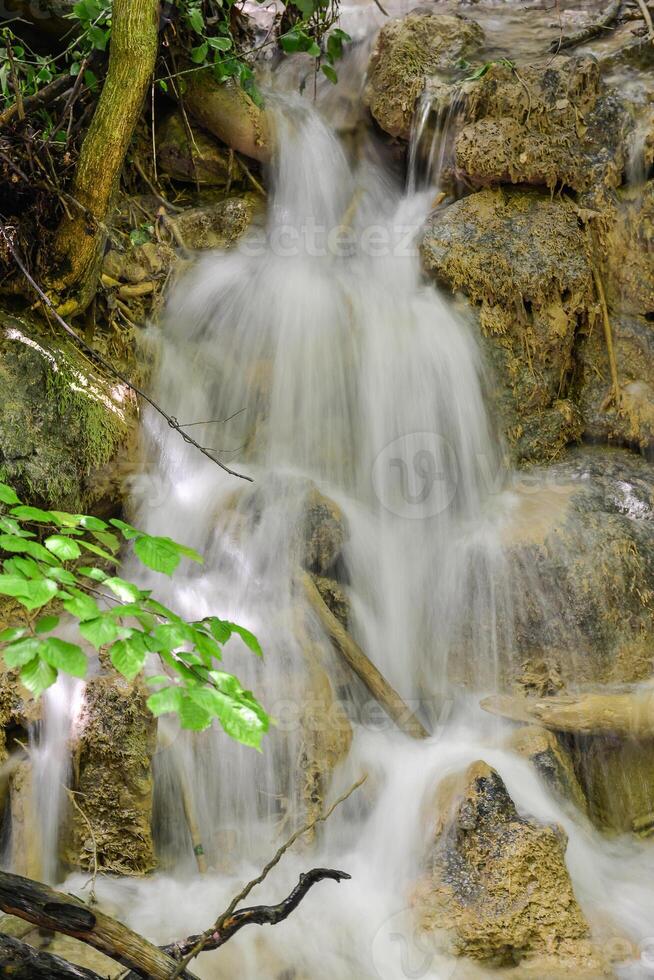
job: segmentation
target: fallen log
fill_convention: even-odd
[[[185,81],[183,104],[188,113],[203,127],[232,149],[260,162],[267,162],[271,155],[271,138],[266,113],[254,103],[240,85],[232,81],[219,83],[206,71],[191,70],[183,76]]]
[[[431,737],[428,732],[400,695],[394,689],[361,649],[326,605],[310,575],[303,572],[300,577],[308,600],[333,644],[346,662],[364,684],[370,693],[403,732],[413,738],[420,739]]]
[[[57,891],[44,884],[16,875],[0,872],[0,909],[50,931],[59,932],[73,937],[91,946],[130,969],[138,976],[155,980],[168,980],[177,975],[179,965],[161,949],[116,920],[96,910],[91,910],[80,899]]]
[[[506,696],[493,696],[482,700],[481,705],[486,711],[517,721],[536,723],[554,731],[576,734],[612,734],[627,738],[645,739],[654,737],[654,687],[642,687],[626,693],[591,693],[574,696],[561,696],[532,700],[525,698]]]
[[[34,948],[10,936],[0,933],[0,976],[17,980],[68,980],[103,980],[100,975],[90,970],[73,964],[55,955]]]

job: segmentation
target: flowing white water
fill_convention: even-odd
[[[134,491],[141,522],[149,531],[170,534],[204,551],[206,566],[174,581],[168,600],[188,615],[220,614],[254,629],[266,649],[265,664],[255,664],[244,649],[232,649],[228,666],[250,684],[280,722],[260,754],[234,746],[219,732],[174,736],[156,758],[159,846],[171,874],[149,883],[102,882],[100,893],[122,905],[128,899],[133,925],[163,942],[205,924],[303,817],[306,775],[301,766],[304,708],[311,691],[306,664],[307,647],[326,667],[354,725],[355,739],[328,792],[332,799],[364,771],[369,784],[332,817],[315,852],[289,856],[255,899],[276,901],[290,888],[299,870],[318,863],[344,868],[354,876],[344,885],[323,884],[287,922],[257,937],[244,933],[221,952],[200,959],[202,977],[304,977],[318,979],[484,976],[484,971],[449,960],[416,936],[407,907],[425,847],[424,805],[441,777],[479,758],[498,768],[519,808],[541,820],[561,822],[569,833],[568,863],[581,904],[592,920],[625,932],[636,945],[651,931],[643,907],[653,863],[636,844],[609,844],[556,805],[527,764],[498,747],[503,727],[457,696],[447,677],[452,658],[467,661],[472,688],[492,687],[497,649],[507,647],[513,620],[498,529],[507,502],[483,476],[497,473],[499,462],[484,410],[478,352],[466,328],[434,289],[421,283],[415,238],[435,190],[403,195],[387,177],[372,148],[353,170],[332,133],[306,102],[280,102],[277,112],[279,149],[267,227],[255,231],[235,252],[204,257],[170,302],[158,370],[159,390],[181,422],[207,420],[199,441],[225,451],[224,458],[254,478],[254,485],[238,483],[186,446],[152,414],[144,420],[151,468]],[[415,744],[371,712],[367,697],[338,668],[329,644],[295,586],[304,510],[312,486],[341,506],[349,534],[337,571],[352,603],[352,631],[362,646],[435,734],[427,743]],[[181,801],[182,791],[192,802],[212,873],[198,880]],[[635,944],[618,958],[640,955]],[[641,962],[632,976],[649,976]]]

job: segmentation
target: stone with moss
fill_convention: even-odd
[[[597,318],[589,243],[573,203],[553,199],[537,191],[488,189],[436,210],[427,222],[421,249],[424,269],[432,278],[454,290],[461,290],[476,308],[483,344],[494,373],[492,402],[516,461],[540,461],[554,458],[567,443],[577,440],[582,432],[581,416],[570,398],[575,365],[574,356],[575,339],[580,330],[590,331]]]
[[[181,112],[174,112],[162,122],[157,131],[157,158],[160,171],[172,179],[180,182],[221,187],[238,184],[242,177],[242,171],[233,153],[227,148],[219,144],[216,139],[197,127],[191,130],[185,123]]]
[[[4,394],[0,411],[0,478],[13,485],[26,500],[37,501],[54,508],[83,512],[95,505],[105,496],[110,479],[111,463],[128,440],[135,413],[133,400],[128,389],[114,378],[105,376],[68,342],[31,319],[4,314],[0,318],[0,385]]]
[[[99,871],[107,873],[141,875],[153,870],[156,864],[152,834],[152,810],[153,792],[152,759],[156,745],[156,722],[145,705],[147,694],[138,684],[131,684],[116,674],[93,678],[87,683],[73,751],[73,786],[79,806],[70,810],[70,831],[65,857],[70,866],[92,871],[96,861]]]
[[[420,929],[425,932],[439,931],[453,954],[480,961],[487,968],[526,966],[532,968],[536,976],[547,976],[550,968],[565,965],[576,976],[603,976],[603,965],[590,940],[589,929],[577,901],[565,862],[566,835],[560,826],[539,825],[519,813],[498,773],[480,760],[463,772],[446,777],[438,786],[435,817],[424,876],[414,894]]]
[[[378,34],[369,65],[365,99],[375,120],[391,136],[409,139],[415,106],[428,81],[436,85],[453,77],[459,59],[470,56],[482,46],[483,33],[478,24],[457,14],[438,14],[414,12],[403,18],[391,20],[384,25]]]
[[[594,58],[559,56],[545,66],[523,66],[513,68],[501,63],[492,64],[481,79],[465,83],[462,89],[464,126],[455,139],[455,158],[458,175],[476,186],[494,185],[506,183],[544,185],[550,188],[565,186],[581,192],[597,186],[616,187],[621,183],[626,157],[626,135],[630,127],[630,118],[617,95],[605,92],[600,81],[599,66]]]

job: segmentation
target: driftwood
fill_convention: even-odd
[[[540,699],[531,699],[508,696],[493,696],[482,700],[481,705],[487,711],[513,720],[539,724],[554,731],[576,734],[611,734],[627,738],[654,739],[654,687],[644,687],[625,693],[591,693],[574,696],[559,696]]]
[[[72,896],[56,891],[48,886],[17,875],[0,872],[0,908],[5,912],[23,919],[45,929],[71,936],[91,946],[130,969],[138,976],[155,980],[169,980],[177,974],[178,964],[162,950],[118,921],[98,911],[92,911],[80,900]]]
[[[223,945],[245,925],[275,925],[287,918],[298,906],[307,893],[317,882],[327,879],[339,882],[351,878],[349,874],[336,870],[317,868],[300,875],[299,881],[288,897],[278,904],[269,906],[255,906],[236,911],[225,920],[220,928],[209,937],[203,940],[202,950],[207,951],[216,949]],[[181,942],[171,944],[163,948],[166,953],[180,960],[189,955],[203,937],[197,934]]]
[[[400,695],[394,689],[361,649],[326,605],[313,581],[308,573],[301,573],[302,581],[307,598],[309,602],[339,653],[364,684],[370,693],[403,732],[413,738],[420,739],[430,737],[428,732]]]
[[[555,51],[576,46],[585,42],[600,34],[611,26],[616,19],[620,10],[621,0],[612,0],[596,20],[575,32],[553,40],[550,45],[550,50]]]
[[[103,980],[98,973],[72,964],[58,956],[36,949],[12,937],[0,933],[0,977],[12,978],[10,980]]]

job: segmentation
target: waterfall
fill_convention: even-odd
[[[609,917],[641,940],[649,928],[642,908],[653,863],[635,843],[611,844],[553,800],[527,762],[501,747],[503,724],[477,709],[480,694],[497,688],[499,652],[510,649],[514,623],[511,576],[502,547],[502,525],[515,503],[483,399],[484,369],[473,335],[448,300],[421,280],[417,235],[436,193],[421,177],[405,193],[389,175],[373,139],[353,165],[318,110],[299,97],[272,96],[277,148],[266,225],[256,223],[233,251],[204,255],[173,293],[161,328],[155,393],[177,419],[252,483],[233,478],[187,445],[153,413],[146,410],[143,427],[147,468],[133,483],[134,521],[151,533],[171,535],[205,554],[205,565],[176,576],[163,592],[160,579],[141,578],[178,612],[195,619],[212,613],[241,623],[258,634],[266,659],[258,664],[236,638],[226,647],[226,666],[255,691],[277,722],[259,754],[231,743],[220,730],[197,735],[164,729],[155,763],[158,848],[164,871],[151,881],[100,881],[99,896],[128,910],[130,925],[161,941],[199,931],[302,821],[307,814],[306,725],[307,700],[315,700],[318,738],[329,734],[334,700],[350,722],[353,739],[325,789],[331,800],[366,772],[366,785],[330,818],[312,850],[289,854],[256,896],[256,902],[277,901],[311,863],[340,867],[353,877],[343,885],[324,884],[290,919],[261,936],[239,935],[223,952],[199,958],[199,976],[297,977],[327,980],[417,977],[445,979],[459,974],[459,964],[415,933],[409,899],[424,856],[425,813],[439,780],[480,758],[499,770],[520,811],[563,826],[569,835],[567,858],[578,898],[589,917]],[[350,633],[432,733],[417,743],[398,732],[339,662],[299,585],[307,511],[318,498],[346,530],[341,553],[328,569],[350,601]],[[201,847],[210,873],[196,875],[197,847]],[[332,692],[324,701],[317,678],[325,675]],[[471,965],[465,976],[487,975]]]

